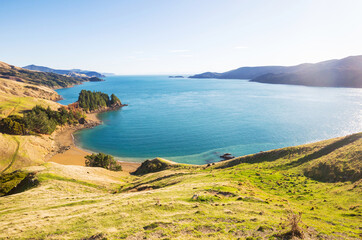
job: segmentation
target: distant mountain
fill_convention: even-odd
[[[29,65],[22,68],[35,71],[48,72],[55,73],[65,75],[76,77],[93,77],[102,78],[106,76],[104,75],[94,71],[83,70],[79,69],[64,70],[58,69],[54,69],[42,66],[33,65]]]
[[[14,81],[32,84],[46,86],[52,88],[60,88],[69,87],[73,85],[88,81],[104,81],[100,78],[96,77],[83,76],[79,75],[79,76],[64,75],[52,72],[34,71],[14,66],[8,64],[0,61],[0,78],[9,79]]]
[[[279,66],[262,66],[260,67],[242,67],[237,69],[222,73],[210,72],[206,72],[201,74],[193,75],[195,76],[190,76],[190,78],[209,78],[230,79],[251,79],[267,73],[277,73],[286,71],[287,67]]]
[[[233,70],[223,73],[216,73],[208,72],[192,76],[189,78],[207,78],[230,79],[251,79],[250,81],[255,82],[275,84],[285,84],[311,86],[330,87],[347,87],[362,88],[362,56],[352,56],[338,60],[329,60],[313,64],[307,63],[289,67],[281,66],[244,67]]]

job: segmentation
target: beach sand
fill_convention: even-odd
[[[61,151],[53,156],[47,161],[53,162],[65,165],[76,165],[85,166],[85,156],[91,154],[91,153],[83,150],[75,146],[72,134],[80,128],[78,127],[64,127],[58,131],[55,135],[54,139],[59,148],[70,147],[69,150]],[[123,171],[130,173],[135,171],[140,165],[140,163],[126,162],[121,162],[122,167]],[[95,113],[87,114],[87,120],[90,121],[100,122]]]

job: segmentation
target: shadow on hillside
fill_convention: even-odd
[[[271,162],[289,155],[294,153],[299,152],[306,150],[305,148],[296,149],[290,148],[286,148],[284,149],[274,150],[266,152],[262,152],[247,156],[245,156],[233,159],[228,161],[222,162],[220,166],[216,166],[217,169],[226,168],[241,164],[242,163],[257,163],[264,162],[266,161]]]
[[[270,162],[295,154],[299,155],[312,150],[310,146],[307,145],[303,146],[290,147],[281,149],[273,150],[266,152],[262,152],[255,154],[241,157],[237,158],[227,161],[223,162],[218,166],[215,167],[219,169],[231,167],[243,163],[253,163]],[[358,134],[349,135],[326,146],[317,151],[300,158],[296,161],[291,162],[284,165],[286,169],[296,167],[305,163],[312,160],[319,158],[332,152],[361,138],[362,137],[362,133],[356,133]]]
[[[327,155],[336,150],[342,147],[352,143],[360,139],[362,134],[353,134],[355,135],[351,135],[332,143],[313,153],[305,156],[301,158],[296,161],[283,165],[287,168],[291,168],[299,166],[305,163],[319,158],[323,156]]]

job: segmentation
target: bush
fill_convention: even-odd
[[[0,122],[0,132],[8,134],[18,135],[22,135],[26,134],[26,128],[23,120],[21,117],[15,116],[14,115],[7,118],[1,119]]]
[[[97,153],[99,154],[94,154],[85,156],[86,160],[85,162],[86,166],[91,167],[100,167],[105,168],[109,170],[117,171],[121,171],[122,169],[121,165],[119,165],[113,156],[102,153]]]
[[[40,106],[36,106],[29,112],[25,113],[23,117],[13,115],[6,118],[0,120],[0,132],[8,134],[21,135],[25,135],[31,133],[50,134],[56,129],[57,125],[71,124],[78,123],[80,119],[84,117],[81,110],[68,111],[66,108],[62,107],[57,111],[51,110],[49,107],[46,109]]]

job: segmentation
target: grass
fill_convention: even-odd
[[[24,111],[31,109],[37,105],[38,105],[42,106],[46,108],[48,106],[54,106],[54,108],[57,104],[57,103],[47,100],[38,98],[28,97],[20,97],[8,94],[1,94],[0,99],[0,118],[2,118],[6,117],[10,115],[22,115]]]
[[[60,172],[39,171],[36,175],[40,182],[39,186],[25,192],[0,198],[0,228],[4,229],[0,234],[0,238],[71,239],[79,239],[97,236],[110,239],[271,239],[289,238],[292,228],[301,230],[305,239],[360,239],[362,220],[362,195],[361,180],[353,181],[322,181],[304,175],[305,171],[320,162],[347,162],[353,168],[358,167],[354,159],[361,159],[361,139],[359,134],[353,141],[343,138],[267,152],[248,156],[209,166],[192,167],[182,166],[168,167],[164,170],[137,176],[120,177],[118,191],[105,191],[99,183],[89,180],[83,180],[62,176]],[[329,146],[336,146],[335,141],[341,141],[345,143],[321,154],[316,154]],[[318,156],[302,163],[298,162],[307,156]],[[44,167],[49,170],[53,164],[49,163]],[[302,213],[301,218],[290,213]]]
[[[19,151],[20,143],[18,139],[14,136],[11,137],[15,140],[15,141],[17,144],[16,150],[15,151],[7,167],[6,167],[0,172],[3,173],[9,169],[10,169],[12,165],[13,165],[15,161]]]
[[[37,175],[37,179],[41,182],[47,182],[45,181],[55,180],[69,182],[78,184],[83,185],[89,187],[100,189],[104,189],[104,188],[98,185],[84,181],[79,180],[65,177],[56,175],[51,173],[42,173]]]

